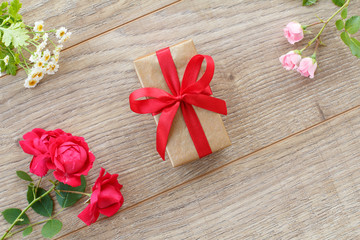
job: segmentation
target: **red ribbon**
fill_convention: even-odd
[[[184,119],[195,147],[200,158],[212,153],[211,149],[203,129],[195,111],[192,105],[214,112],[225,115],[227,114],[226,102],[220,99],[209,96],[212,94],[209,84],[213,77],[215,65],[212,57],[205,55],[195,55],[189,62],[185,70],[181,86],[181,88],[175,64],[172,58],[169,47],[156,52],[157,57],[165,80],[172,94],[157,88],[144,88],[136,90],[130,94],[129,98],[131,111],[142,114],[151,113],[154,115],[161,113],[157,129],[157,135],[156,142],[157,150],[161,157],[165,160],[165,151],[171,126],[175,115],[179,107],[181,107]],[[207,65],[204,75],[197,81],[196,81],[200,71],[202,63],[205,58]],[[144,97],[149,98],[145,100],[136,100]]]

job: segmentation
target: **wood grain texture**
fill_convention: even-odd
[[[134,1],[128,0],[68,0],[64,1],[54,0],[41,1],[37,0],[24,0],[21,12],[27,24],[31,24],[36,21],[43,20],[45,25],[45,29],[54,28],[58,28],[64,26],[70,30],[73,34],[69,43],[73,45],[83,41],[138,18],[178,1],[174,0],[138,0]]]
[[[359,239],[360,235],[360,141],[360,107],[334,119],[250,156],[239,160],[202,177],[147,201],[138,206],[119,212],[116,217],[105,220],[67,236],[61,239],[88,239],[96,235],[108,239],[337,239]]]
[[[76,135],[84,136],[97,159],[88,179],[89,183],[94,183],[101,166],[112,173],[120,173],[119,180],[124,186],[123,192],[126,200],[123,209],[130,207],[187,181],[205,174],[230,162],[360,104],[359,63],[335,35],[337,31],[330,25],[323,38],[329,47],[321,48],[319,54],[320,67],[315,80],[304,79],[296,73],[283,71],[277,57],[293,48],[282,36],[282,28],[288,21],[299,18],[308,23],[315,20],[315,13],[324,18],[337,9],[329,0],[311,8],[300,7],[299,1],[234,1],[230,0],[196,1],[185,0],[161,11],[154,13],[101,36],[69,49],[62,53],[61,66],[58,74],[46,79],[34,90],[23,89],[24,72],[19,72],[17,77],[8,76],[1,78],[0,110],[1,114],[0,129],[0,172],[3,183],[0,187],[1,194],[0,209],[17,206],[24,207],[26,203],[24,198],[25,184],[17,180],[14,171],[18,169],[26,170],[31,157],[23,153],[18,144],[22,134],[36,127],[47,129],[61,128]],[[162,162],[155,151],[155,124],[152,116],[137,115],[130,111],[127,97],[133,91],[141,86],[131,63],[138,57],[188,38],[193,39],[199,53],[213,56],[217,68],[212,85],[214,95],[227,101],[229,115],[223,118],[233,146],[195,162],[176,169],[172,168],[169,161]],[[60,217],[65,224],[61,234],[65,234],[84,226],[75,216],[85,207],[79,204]],[[30,238],[38,239],[40,232],[37,228]],[[354,1],[352,11],[359,9],[360,3]],[[120,214],[108,221],[119,222]],[[36,214],[30,214],[32,220],[37,220]],[[2,220],[0,230],[6,229]],[[227,196],[231,198],[231,186]],[[337,64],[345,61],[346,65]]]

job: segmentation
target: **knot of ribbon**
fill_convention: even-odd
[[[210,146],[200,122],[192,105],[214,112],[225,115],[227,114],[226,102],[220,99],[210,96],[212,93],[209,85],[213,77],[215,66],[212,57],[205,55],[195,55],[189,62],[185,70],[181,86],[174,61],[169,48],[165,48],[156,52],[160,67],[166,82],[172,94],[157,88],[144,88],[138,89],[131,93],[129,97],[130,105],[131,110],[137,113],[142,114],[150,113],[154,115],[161,113],[157,127],[156,144],[157,150],[162,159],[165,159],[165,152],[169,134],[175,114],[180,106],[185,122],[195,147],[200,158],[212,153]],[[207,64],[205,72],[197,82],[202,63],[205,58]],[[144,100],[139,100],[139,98],[148,98]]]

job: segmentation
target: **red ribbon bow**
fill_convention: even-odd
[[[165,157],[165,153],[168,137],[175,114],[180,106],[182,111],[185,122],[196,149],[200,158],[212,153],[212,151],[206,137],[203,129],[195,111],[192,105],[221,114],[226,115],[227,113],[226,102],[220,99],[209,96],[212,94],[209,84],[213,77],[215,65],[212,57],[205,55],[195,55],[189,62],[185,70],[181,86],[177,73],[176,67],[169,48],[165,48],[156,52],[157,57],[165,80],[172,94],[157,88],[144,88],[136,90],[130,94],[129,98],[131,111],[142,114],[151,113],[154,115],[161,113],[157,129],[157,133],[156,144],[158,152],[163,160]],[[197,81],[196,81],[200,71],[202,63],[205,58],[207,65],[204,75]],[[144,97],[149,98],[145,100],[136,100]]]

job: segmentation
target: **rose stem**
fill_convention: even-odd
[[[308,47],[314,43],[315,40],[319,38],[322,33],[329,22],[339,13],[345,8],[349,5],[350,0],[347,0],[342,7],[335,12],[329,19],[325,21],[323,26],[317,35],[302,49],[299,51],[301,52],[303,51]]]
[[[42,195],[40,197],[36,198],[23,210],[22,211],[9,228],[3,235],[1,238],[1,240],[4,240],[5,238],[15,225],[31,206],[41,199],[47,195],[55,189],[56,185],[52,185],[54,186]]]

